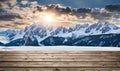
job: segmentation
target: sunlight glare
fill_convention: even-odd
[[[44,19],[45,22],[50,24],[50,22],[51,24],[54,20],[52,15],[45,15],[43,19]]]

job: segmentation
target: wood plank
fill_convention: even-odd
[[[120,71],[120,68],[0,68],[0,71]]]
[[[0,67],[86,67],[91,68],[89,67],[93,68],[97,67],[102,68],[111,68],[109,67],[116,68],[120,68],[120,62],[97,62],[93,61],[95,62],[87,61],[80,61],[82,62],[75,61],[71,62],[73,61],[67,62],[59,62],[61,61],[57,62],[43,62],[45,61],[39,62],[35,62],[31,61],[33,62],[0,62]]]
[[[37,61],[35,62],[42,61],[55,61],[53,62],[62,61],[114,61],[119,62],[120,60],[119,58],[10,58],[12,59],[8,58],[10,59],[3,58],[1,59],[0,60],[1,61],[9,61],[13,62],[20,61],[18,62],[27,61],[25,62],[30,61]]]
[[[100,55],[104,55],[102,56],[106,55],[107,57],[107,55],[112,56],[117,56],[115,55],[120,56],[120,54],[114,54],[108,53],[110,54],[106,53],[102,53],[96,54],[97,53],[93,54],[94,53],[90,54],[83,54],[75,53],[71,53],[67,54],[69,53],[63,53],[65,54],[61,53],[63,54],[57,53],[53,53],[55,54],[49,53],[35,53],[37,54],[32,53],[28,54],[30,53],[18,53],[20,54],[16,53],[17,54],[13,53],[15,54],[11,53],[1,53],[0,56],[6,56],[4,55],[9,56],[13,55],[12,56],[14,55],[19,56],[17,55],[21,56],[24,55],[28,55],[32,56],[32,55],[36,56],[41,55],[41,56],[52,55],[58,56],[59,55],[64,55],[62,56],[69,55],[97,55],[95,56]]]
[[[111,55],[116,56],[114,55],[120,56],[120,54],[110,54],[106,53],[94,54],[85,54],[75,53],[71,53],[67,54],[69,53],[63,53],[65,54],[61,53],[63,54],[57,53],[53,53],[55,54],[49,53],[35,53],[37,54],[32,53],[28,54],[30,53],[18,53],[20,54],[16,53],[17,54],[13,53],[15,54],[11,53],[6,53],[8,54],[4,53],[1,53],[0,56],[1,56],[4,55],[2,56],[8,55],[6,56],[10,55],[9,56],[13,55],[11,56],[15,55],[19,56],[17,55],[36,55],[34,56],[41,55],[43,56],[48,55],[108,55],[113,56]]]
[[[38,56],[40,55],[37,56],[33,55],[23,55],[19,56],[15,55],[12,56],[11,54],[11,56],[7,55],[3,56],[5,55],[0,55],[1,60],[3,58],[9,59],[12,58],[116,58],[120,59],[120,56],[114,55],[110,56],[110,55],[105,56],[107,55],[49,55],[43,56],[45,55],[41,56],[43,55]]]

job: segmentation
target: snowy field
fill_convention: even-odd
[[[19,47],[0,47],[0,51],[120,51],[120,48],[118,47],[90,47],[76,46],[47,46],[37,47],[33,46],[33,47],[31,46],[27,47],[29,46],[25,47],[27,46],[21,46]]]

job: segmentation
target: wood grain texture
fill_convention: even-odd
[[[42,51],[0,51],[0,71],[120,71],[120,52],[118,51],[73,51],[75,52],[68,51],[64,51],[58,52],[52,51],[48,52]]]

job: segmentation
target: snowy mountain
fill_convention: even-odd
[[[44,41],[40,42],[46,46],[54,46],[59,45],[74,46],[107,46],[111,47],[109,46],[114,47],[120,47],[120,36],[119,38],[120,34],[104,34],[100,35],[93,35],[81,37],[74,39],[71,38],[67,39],[67,42],[65,38],[61,37],[50,37],[46,38]]]
[[[25,29],[17,31],[15,30],[9,30],[1,32],[0,33],[0,45],[9,46],[50,46],[55,45],[53,46],[59,45],[63,45],[80,46],[120,46],[120,37],[118,37],[120,34],[120,27],[117,26],[113,24],[107,23],[97,22],[99,23],[91,24],[93,25],[86,24],[82,25],[78,24],[75,26],[69,28],[61,27],[53,28],[55,27],[48,27],[37,25],[35,24],[25,28]]]

